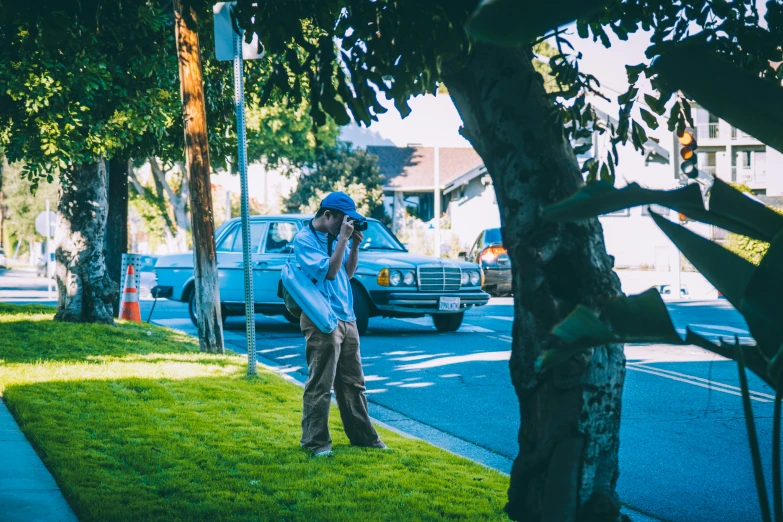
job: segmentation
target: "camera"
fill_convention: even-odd
[[[354,226],[354,230],[356,231],[363,232],[367,230],[368,228],[368,224],[367,220],[360,220],[350,219]]]

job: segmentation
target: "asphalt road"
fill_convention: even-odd
[[[666,521],[747,521],[760,520],[735,364],[693,347],[655,346],[627,346],[628,369],[624,395],[618,492],[626,506]],[[494,299],[488,306],[469,311],[461,331],[449,334],[436,333],[428,318],[411,320],[372,319],[368,333],[362,338],[362,352],[371,409],[379,405],[512,459],[516,456],[519,411],[508,373],[513,307],[510,299]],[[256,316],[258,360],[283,365],[283,371],[303,380],[307,374],[302,335],[282,318]],[[724,301],[675,303],[668,305],[676,326],[692,325],[697,331],[712,337],[737,335],[747,341],[747,328],[741,316]],[[749,375],[757,428],[767,469],[770,465],[773,391],[753,375]],[[158,302],[153,320],[172,327],[192,330],[184,303]],[[29,281],[12,280],[0,270],[0,301],[25,299],[10,287],[29,289]],[[244,318],[230,318],[226,329],[233,334],[227,344],[240,351],[244,348]],[[141,314],[146,320],[152,303],[144,300]]]

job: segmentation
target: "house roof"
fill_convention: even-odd
[[[488,174],[485,166],[483,163],[475,168],[456,178],[452,181],[445,185],[443,192],[444,195],[449,193],[459,188],[464,185],[467,185],[471,181],[481,175]]]
[[[408,147],[378,146],[368,146],[366,151],[377,156],[381,174],[385,177],[384,190],[417,191],[434,191],[435,147],[412,146]],[[440,184],[442,188],[461,176],[483,165],[481,158],[472,147],[440,147],[439,152]]]

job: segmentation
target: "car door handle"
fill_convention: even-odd
[[[264,266],[267,266],[268,264],[268,262],[266,261],[257,261],[253,264],[258,267]]]

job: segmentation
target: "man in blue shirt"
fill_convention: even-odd
[[[359,337],[353,306],[353,299],[350,280],[357,268],[359,247],[364,238],[361,232],[354,230],[354,224],[366,219],[357,212],[355,202],[344,192],[334,192],[325,197],[316,216],[308,226],[300,231],[294,240],[294,252],[297,262],[328,301],[338,320],[338,327],[328,335],[319,330],[305,313],[301,314],[300,325],[306,339],[306,358],[310,374],[305,384],[303,401],[301,446],[311,451],[314,456],[332,456],[331,439],[328,428],[332,385],[334,389],[344,429],[352,445],[387,449],[370,422],[365,394],[365,383],[361,362]]]

